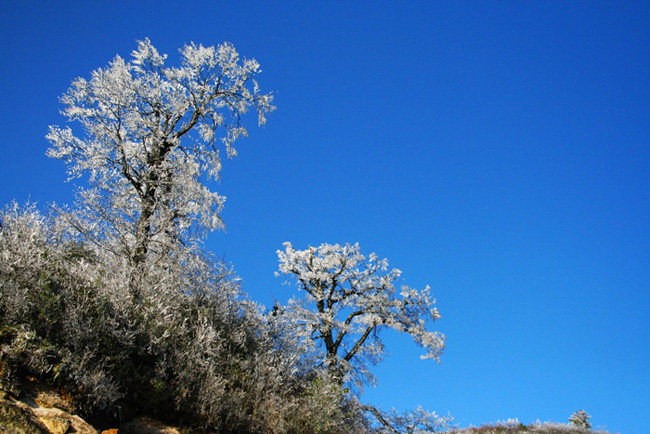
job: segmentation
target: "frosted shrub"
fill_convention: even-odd
[[[80,391],[80,395],[71,394],[80,407],[90,412],[95,408],[109,409],[115,401],[122,397],[117,384],[102,366],[112,350],[121,345],[110,345],[108,341],[116,339],[124,341],[123,330],[113,327],[115,319],[98,293],[93,277],[97,273],[90,259],[90,252],[86,255],[83,248],[73,245],[68,235],[52,218],[41,215],[32,204],[22,209],[14,202],[0,214],[0,253],[2,260],[0,267],[0,309],[2,326],[6,332],[0,352],[4,367],[3,382],[15,385],[23,373],[47,378],[53,381],[74,385],[70,390]]]
[[[145,263],[140,289],[141,303],[132,303],[128,280],[132,267],[127,259],[95,247],[78,244],[56,217],[43,216],[31,204],[23,208],[13,204],[0,213],[0,380],[4,389],[19,392],[21,379],[31,375],[66,389],[80,413],[95,420],[128,417],[127,410],[174,418],[192,425],[242,433],[363,432],[351,429],[360,419],[359,414],[337,384],[332,384],[298,341],[292,340],[240,291],[238,280],[227,265],[192,247],[178,247],[168,255]]]
[[[397,433],[414,434],[426,434],[445,431],[451,428],[453,420],[450,416],[445,417],[439,416],[434,412],[428,411],[420,407],[410,411],[405,411],[401,413],[394,409],[387,412],[383,412],[373,407],[368,406],[364,406],[364,409],[369,412],[376,418],[379,423],[376,432],[382,434],[393,434]]]
[[[588,420],[592,417],[584,410],[579,410],[572,414],[569,420],[575,426],[587,429],[591,429],[591,424]]]

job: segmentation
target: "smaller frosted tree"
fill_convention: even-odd
[[[293,298],[285,307],[276,306],[275,315],[292,324],[297,334],[308,340],[323,352],[323,363],[334,380],[342,382],[353,379],[358,386],[374,380],[368,369],[368,365],[377,363],[385,351],[380,335],[382,329],[388,327],[408,334],[426,353],[420,357],[438,360],[444,347],[444,335],[427,330],[427,325],[440,317],[428,286],[421,291],[404,286],[397,289],[394,283],[401,277],[401,271],[397,269],[388,270],[388,261],[379,259],[374,253],[367,256],[362,255],[358,244],[345,246],[325,244],[298,251],[287,241],[284,251],[278,250],[279,270],[276,275],[284,275],[296,281],[299,289],[304,292],[304,299]]]
[[[581,428],[590,429],[591,427],[591,422],[588,420],[592,417],[584,410],[579,410],[572,414],[569,420],[572,424]]]

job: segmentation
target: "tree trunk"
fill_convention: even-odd
[[[149,252],[152,226],[151,221],[154,215],[155,207],[155,194],[156,188],[147,186],[146,192],[142,200],[142,209],[136,232],[136,239],[134,248],[130,258],[132,269],[129,286],[134,302],[139,303],[141,300],[141,293],[140,289],[145,262]]]

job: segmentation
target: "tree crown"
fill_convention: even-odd
[[[427,321],[434,321],[440,317],[428,286],[422,290],[416,290],[404,285],[397,289],[395,283],[401,277],[401,271],[397,269],[388,270],[388,260],[379,258],[373,253],[367,256],[362,255],[358,244],[334,245],[326,244],[297,251],[290,243],[284,243],[285,251],[278,250],[280,266],[276,275],[285,275],[296,280],[299,289],[306,293],[303,299],[293,298],[282,311],[288,321],[300,326],[305,336],[325,347],[325,363],[340,375],[354,374],[359,382],[373,381],[366,364],[378,362],[384,352],[384,347],[379,335],[380,328],[386,327],[409,334],[418,345],[427,351],[420,357],[438,360],[444,346],[444,335],[427,330]]]
[[[224,227],[220,214],[225,198],[210,189],[206,181],[218,178],[221,170],[220,141],[224,146],[228,157],[236,157],[235,140],[248,134],[241,117],[251,109],[257,110],[259,124],[264,125],[267,113],[273,111],[272,94],[262,94],[254,78],[261,70],[255,59],[242,59],[231,44],[225,43],[216,47],[206,47],[192,43],[180,50],[181,67],[165,67],[166,55],[161,55],[149,40],[139,41],[130,63],[118,56],[106,68],[93,71],[90,80],[78,77],[61,99],[66,107],[62,112],[69,120],[81,123],[83,135],[78,138],[70,127],[51,126],[47,137],[53,146],[48,151],[49,156],[66,160],[71,178],[89,174],[90,188],[81,190],[80,197],[84,209],[102,223],[103,236],[108,230],[132,256],[143,256],[156,244],[167,244],[173,239],[193,240],[208,231]]]

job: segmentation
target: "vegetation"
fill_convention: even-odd
[[[0,388],[16,395],[27,376],[46,382],[68,395],[76,411],[98,424],[112,425],[139,413],[219,433],[424,433],[448,429],[451,420],[419,408],[407,413],[385,412],[359,402],[360,385],[373,380],[369,369],[382,355],[381,329],[387,327],[409,334],[426,352],[424,357],[438,359],[444,347],[444,336],[427,329],[439,317],[428,287],[420,291],[403,286],[398,294],[393,282],[402,274],[374,255],[362,256],[358,245],[328,245],[296,251],[289,242],[281,252],[279,273],[295,279],[306,297],[266,312],[244,294],[230,266],[202,249],[201,241],[206,232],[221,227],[222,197],[210,190],[209,178],[218,178],[221,166],[218,144],[222,142],[229,157],[236,155],[234,140],[247,133],[241,119],[249,108],[256,109],[260,125],[273,109],[271,94],[262,94],[253,79],[260,69],[256,61],[241,59],[231,44],[208,48],[192,44],[181,50],[181,67],[164,67],[165,58],[146,40],[140,43],[130,63],[117,56],[108,68],[94,71],[91,80],[77,79],[63,98],[65,117],[82,125],[80,136],[70,128],[51,127],[49,156],[66,160],[71,176],[88,175],[88,188],[80,190],[74,209],[53,208],[46,216],[32,204],[9,204],[0,213]]]
[[[580,410],[571,415],[569,419],[572,424],[578,427],[589,429],[591,428],[591,422],[588,420],[592,417],[584,410]]]
[[[473,427],[462,429],[451,430],[449,434],[579,434],[583,433],[600,434],[607,434],[607,432],[598,430],[591,430],[590,427],[578,426],[572,423],[568,424],[555,423],[551,422],[542,423],[538,421],[528,425],[521,424],[517,419],[483,425],[479,427]]]
[[[127,260],[73,241],[63,225],[53,217],[43,217],[32,205],[24,209],[14,203],[1,214],[0,250],[2,257],[0,268],[0,327],[2,388],[17,394],[21,379],[30,376],[45,380],[67,392],[78,410],[87,417],[98,422],[124,419],[135,413],[144,413],[226,432],[345,432],[358,424],[361,433],[365,424],[357,400],[342,393],[309,358],[295,356],[302,353],[296,342],[282,340],[286,333],[266,320],[257,306],[241,294],[235,277],[223,264],[196,251],[184,251],[150,266],[142,282],[140,303],[131,303]]]
[[[427,320],[432,322],[440,317],[428,287],[421,291],[402,286],[399,295],[393,283],[400,278],[401,271],[397,269],[388,270],[388,263],[386,259],[381,260],[373,253],[366,257],[362,255],[358,244],[345,246],[325,244],[298,251],[289,243],[285,243],[285,251],[278,251],[280,265],[278,275],[283,275],[296,280],[299,290],[303,291],[305,299],[293,298],[287,307],[276,306],[276,317],[293,325],[295,337],[322,347],[321,360],[333,379],[343,382],[354,380],[359,389],[364,383],[374,381],[368,365],[377,363],[385,350],[379,333],[383,327],[389,327],[397,331],[409,334],[415,342],[427,350],[423,357],[438,360],[444,346],[444,335],[426,330]]]

